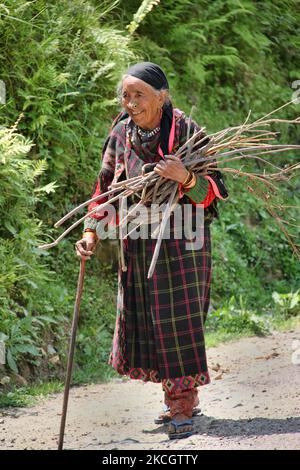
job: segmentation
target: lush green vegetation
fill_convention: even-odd
[[[7,366],[0,369],[0,387],[6,387],[22,378],[29,382],[45,379],[56,382],[63,374],[79,266],[73,243],[79,238],[81,230],[76,230],[56,248],[49,251],[38,250],[38,245],[56,237],[58,231],[52,228],[55,221],[90,195],[99,164],[101,148],[110,123],[118,110],[115,92],[119,77],[128,64],[141,59],[160,63],[167,72],[175,105],[189,113],[192,104],[196,105],[194,118],[211,132],[242,122],[251,107],[254,119],[291,99],[293,80],[300,79],[300,38],[298,34],[300,12],[296,1],[204,0],[171,0],[159,1],[122,0],[114,2],[90,0],[16,1],[9,0],[0,5],[0,78],[6,87],[6,103],[0,105],[0,210],[2,221],[0,232],[0,341],[5,342]],[[212,311],[208,320],[209,337],[222,339],[243,334],[264,334],[285,321],[293,321],[300,309],[299,290],[300,267],[284,237],[261,203],[248,191],[244,181],[227,177],[231,198],[220,207],[220,220],[213,223],[213,240],[214,280],[212,292]],[[75,383],[108,378],[112,373],[106,364],[115,320],[116,274],[110,265],[111,254],[105,257],[98,251],[97,257],[88,263],[76,353]],[[293,180],[284,185],[278,197],[288,205],[300,205],[299,181]],[[299,142],[299,128],[279,125],[282,142]],[[292,117],[299,115],[300,105],[292,105],[280,114]],[[281,164],[295,160],[294,154],[274,159]],[[12,395],[4,404],[18,403],[19,391]],[[289,209],[289,215],[297,220],[297,213]],[[24,397],[28,390],[23,382]]]

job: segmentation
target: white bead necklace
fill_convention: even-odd
[[[149,138],[152,137],[157,134],[160,130],[160,126],[157,127],[152,130],[146,131],[148,130],[144,130],[137,126],[137,131],[140,136],[145,139],[145,138]]]

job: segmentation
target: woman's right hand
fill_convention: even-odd
[[[79,240],[75,243],[75,247],[77,255],[83,259],[90,259],[90,256],[94,253],[97,243],[98,240],[96,236],[93,232],[86,232],[83,237],[83,238]]]

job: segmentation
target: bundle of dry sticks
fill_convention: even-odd
[[[192,170],[198,175],[206,175],[215,170],[237,177],[245,178],[248,182],[247,189],[263,202],[266,208],[286,237],[299,261],[300,253],[298,246],[285,226],[289,223],[279,214],[287,206],[279,206],[271,202],[279,190],[275,183],[285,181],[295,176],[300,167],[300,162],[281,168],[273,164],[271,160],[272,155],[292,150],[300,150],[300,145],[281,145],[273,143],[278,133],[270,130],[270,126],[275,123],[300,124],[300,117],[292,120],[271,118],[270,116],[293,102],[289,102],[250,124],[250,111],[246,120],[242,125],[225,129],[198,139],[203,134],[204,128],[193,134],[175,153],[182,161],[188,170]],[[83,222],[86,217],[103,210],[106,206],[119,200],[119,237],[122,238],[122,230],[131,215],[131,211],[125,213],[123,209],[125,199],[134,194],[140,199],[134,209],[135,213],[138,205],[148,203],[156,203],[164,206],[161,221],[153,237],[158,238],[148,274],[148,279],[152,276],[158,256],[166,224],[178,201],[180,193],[178,183],[160,176],[154,170],[133,178],[112,184],[109,191],[87,201],[75,208],[56,223],[54,227],[58,227],[74,214],[92,202],[109,196],[108,202],[100,204],[73,224],[53,242],[49,244],[41,245],[40,248],[46,249],[56,246],[70,231]],[[261,162],[262,172],[248,172],[231,167],[229,163],[239,159],[255,159]],[[121,240],[121,257],[122,269],[127,270],[124,263],[123,244]],[[190,118],[188,129],[188,137],[190,134]],[[272,171],[267,171],[265,166],[271,167]],[[131,232],[127,232],[123,238],[128,237]]]

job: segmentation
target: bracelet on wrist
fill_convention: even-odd
[[[187,170],[188,171],[188,175],[187,176],[182,184],[183,188],[187,183],[188,185],[189,180],[191,179],[192,173],[191,171]]]
[[[195,186],[196,182],[197,181],[196,176],[194,172],[191,172],[191,177],[189,181],[184,185],[183,186],[183,190],[187,190],[190,189]]]

